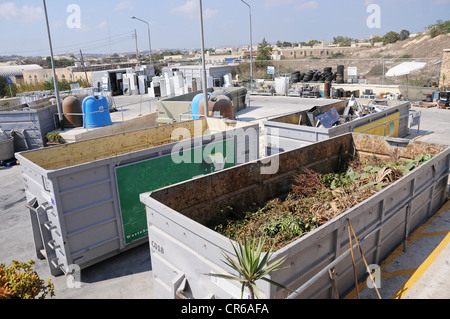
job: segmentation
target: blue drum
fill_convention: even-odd
[[[107,99],[104,96],[99,95],[95,96],[90,96],[85,98],[82,103],[83,119],[84,119],[83,124],[84,128],[94,128],[107,126],[112,124],[108,103]]]
[[[192,119],[194,120],[199,119],[199,107],[200,101],[204,98],[204,94],[202,92],[201,94],[197,94],[194,98],[191,105],[192,105]],[[212,94],[208,92],[208,96],[212,96]]]

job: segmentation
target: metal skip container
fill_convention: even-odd
[[[139,201],[139,194],[258,159],[259,155],[259,124],[208,118],[162,126],[31,151],[16,153],[16,158],[20,161],[28,208],[30,213],[36,252],[39,258],[47,258],[53,276],[65,272],[70,265],[75,264],[84,268],[148,241],[148,232],[144,205]]]
[[[57,106],[50,103],[49,99],[44,99],[42,100],[28,103],[6,109],[0,111],[0,126],[7,135],[14,137],[14,148],[16,152],[37,149],[45,146],[46,142],[46,134],[57,129],[54,116],[57,112]]]
[[[345,110],[350,102],[344,101],[332,105],[316,107],[310,110],[270,118],[264,122],[265,136],[265,146],[267,155],[272,155],[301,147],[343,134],[352,132],[393,137],[404,137],[408,135],[409,131],[409,117],[413,119],[410,126],[413,124],[416,117],[421,115],[410,110],[410,102],[396,102],[389,106],[380,106],[380,111],[360,117],[339,125],[331,127],[317,127],[319,123],[318,117],[333,109],[341,116],[344,116]]]
[[[177,298],[182,295],[189,298],[241,298],[241,287],[239,283],[209,276],[205,274],[232,274],[233,270],[224,264],[223,252],[237,259],[230,240],[207,226],[230,206],[234,212],[245,211],[251,207],[263,207],[267,201],[284,196],[289,192],[293,175],[306,168],[322,173],[336,172],[347,161],[355,155],[360,161],[376,155],[384,160],[394,155],[402,159],[416,158],[419,154],[433,154],[434,157],[392,184],[318,228],[273,253],[272,261],[286,256],[285,269],[269,274],[268,278],[294,290],[296,294],[261,281],[256,283],[263,299],[290,298],[334,298],[334,286],[326,270],[333,269],[339,274],[335,281],[340,297],[355,286],[348,234],[348,219],[352,224],[355,232],[360,241],[368,264],[378,264],[410,234],[441,207],[446,202],[450,160],[450,147],[414,141],[400,144],[384,137],[354,133],[349,133],[321,142],[211,174],[201,178],[181,183],[140,195],[141,200],[146,206],[155,295],[161,298]],[[358,278],[367,277],[366,268],[360,255],[355,255]],[[274,163],[278,163],[278,169],[269,172]]]

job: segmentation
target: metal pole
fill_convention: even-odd
[[[149,47],[149,51],[150,65],[152,65],[152,52],[151,39],[151,35],[150,26],[149,22],[143,20],[134,16],[132,16],[131,19],[135,19],[147,24],[148,28],[148,33]]]
[[[252,18],[251,7],[248,3],[243,0],[241,0],[243,3],[249,7],[249,14],[250,32],[250,64],[251,82],[249,83],[253,83],[253,56],[252,31]]]
[[[406,79],[407,91],[407,95],[406,100],[409,101],[409,82],[408,75],[406,75]]]
[[[140,65],[139,58],[138,44],[137,33],[135,28],[134,33],[134,34],[136,45],[136,55],[137,63],[138,67]]]
[[[85,74],[87,85],[89,88],[90,86],[89,80],[88,78],[87,71],[85,65],[83,56],[82,51],[81,49],[80,51],[80,57],[83,69]]]
[[[58,82],[56,75],[54,59],[53,52],[51,37],[48,19],[46,4],[45,0],[43,0],[43,3],[45,15],[48,38],[50,50],[52,68],[53,72],[53,78],[56,96],[56,100],[58,112],[58,117],[60,122],[61,130],[64,130],[63,119],[62,109],[60,101],[59,89]]]
[[[150,25],[148,22],[146,22],[148,26],[148,30],[149,46],[149,52],[150,64],[151,66],[153,62],[152,61],[152,53],[151,40]]]
[[[203,86],[204,102],[205,100],[204,107],[204,112],[205,117],[208,117],[208,104],[207,83],[207,79],[206,64],[205,57],[204,38],[203,17],[202,4],[202,0],[199,0],[199,12],[200,18],[201,40],[201,45],[202,59],[202,63],[203,71],[202,69]]]

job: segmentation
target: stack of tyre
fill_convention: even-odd
[[[325,69],[324,67],[323,78],[324,82],[331,82],[335,80],[337,75],[337,72],[335,73],[332,72],[332,68],[330,67],[326,67]]]
[[[321,82],[322,76],[322,72],[321,72],[317,70],[316,69],[311,82],[315,83],[320,82]]]
[[[312,82],[314,76],[317,71],[318,70],[308,70],[310,71],[306,72],[302,80],[302,82],[306,83],[308,82]]]
[[[325,67],[323,72],[315,69],[309,71],[305,73],[301,73],[300,71],[296,71],[291,74],[291,83],[297,83],[301,82],[306,83],[312,82],[313,83],[320,83],[331,82],[335,81],[339,83],[343,83],[343,65],[341,70],[341,76],[342,82],[338,82],[337,79],[339,75],[339,71],[332,73],[332,67]]]
[[[344,82],[344,65],[338,65],[337,68],[336,83],[339,84],[343,84]]]
[[[299,71],[296,71],[291,74],[291,82],[293,83],[297,83],[301,82],[305,74],[303,74]]]

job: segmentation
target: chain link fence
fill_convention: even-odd
[[[339,65],[344,65],[344,78],[346,83],[354,79],[363,80],[359,82],[370,84],[393,85],[406,85],[406,77],[402,76],[398,77],[385,77],[388,70],[404,62],[426,62],[425,68],[419,71],[412,73],[409,77],[409,85],[414,86],[438,86],[440,78],[440,58],[418,58],[414,59],[410,58],[388,59],[382,59],[313,59],[269,61],[257,61],[253,62],[253,79],[264,79],[269,80],[281,76],[286,76],[298,71],[304,73],[313,70],[324,72],[324,68],[331,67],[333,72],[336,72]],[[245,82],[250,80],[250,63],[245,61],[240,63],[237,67],[232,68],[232,73],[233,77]],[[348,75],[349,68],[356,68],[356,75]],[[274,74],[268,74],[268,67],[273,67],[275,71]]]

